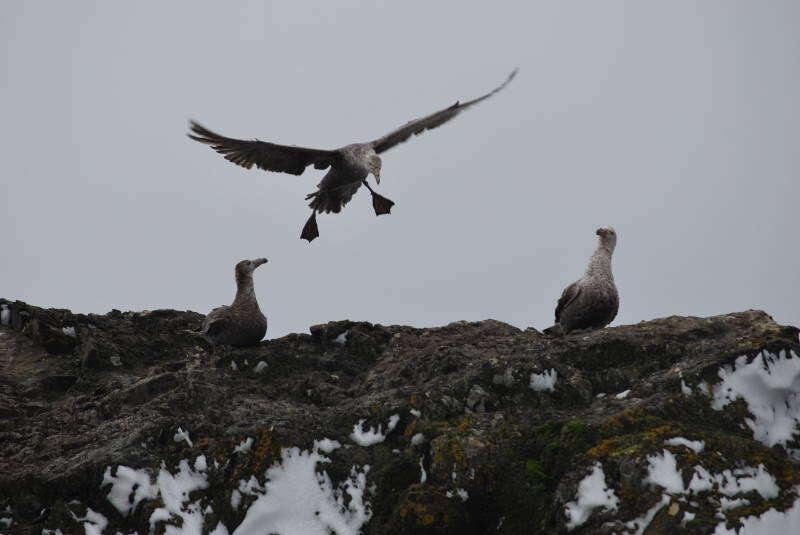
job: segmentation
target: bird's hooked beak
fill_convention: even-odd
[[[598,228],[596,231],[596,235],[600,236],[604,236],[610,232],[605,228]]]
[[[374,171],[373,174],[375,178],[376,184],[380,184],[380,171]]]
[[[254,269],[268,262],[268,259],[264,258],[261,258],[253,260],[254,267],[252,268]]]

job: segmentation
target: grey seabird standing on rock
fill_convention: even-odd
[[[555,325],[543,331],[548,334],[567,334],[572,331],[600,329],[609,324],[615,317],[618,311],[619,303],[618,293],[613,277],[611,265],[612,256],[617,242],[617,234],[612,227],[604,227],[595,231],[599,238],[597,247],[590,258],[584,277],[566,287],[558,301],[555,313]]]
[[[213,309],[206,317],[201,331],[195,333],[215,345],[226,345],[243,346],[254,345],[260,342],[267,330],[267,320],[259,308],[254,289],[252,273],[255,269],[268,261],[265,257],[252,260],[242,260],[236,264],[235,271],[237,290],[233,303],[229,306],[223,306]]]
[[[493,95],[505,87],[517,75],[515,69],[503,84],[481,97],[462,103],[457,102],[453,105],[422,118],[411,121],[381,138],[369,142],[351,144],[335,150],[324,150],[275,144],[258,140],[240,140],[221,136],[192,121],[190,138],[209,145],[231,162],[249,169],[254,165],[266,171],[284,172],[296,175],[302,174],[307,166],[312,165],[317,169],[331,168],[317,186],[318,190],[306,196],[312,213],[301,233],[301,238],[310,241],[319,236],[316,220],[316,212],[339,213],[363,183],[371,192],[373,205],[376,215],[389,214],[394,202],[376,193],[366,181],[370,172],[374,175],[376,183],[380,184],[381,159],[378,155],[424,131],[438,127],[453,118],[467,108]]]

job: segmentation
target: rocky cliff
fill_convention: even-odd
[[[171,310],[82,315],[0,299],[0,532],[29,533],[400,534],[546,534],[789,533],[800,524],[800,342],[797,328],[777,325],[765,312],[748,311],[707,318],[672,317],[555,339],[490,320],[423,329],[343,321],[310,327],[310,334],[295,334],[242,349],[212,348],[185,331],[200,326],[202,315]]]

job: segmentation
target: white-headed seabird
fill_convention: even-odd
[[[462,103],[457,102],[451,106],[419,119],[413,120],[384,136],[371,142],[351,144],[335,150],[324,150],[275,144],[258,140],[240,140],[221,136],[192,121],[190,138],[209,145],[231,162],[249,169],[254,165],[266,171],[284,172],[296,175],[302,174],[307,166],[312,165],[317,169],[331,168],[317,186],[318,190],[306,196],[312,213],[301,233],[301,238],[312,242],[319,234],[315,216],[317,212],[338,213],[363,184],[370,190],[376,215],[389,214],[394,202],[376,193],[365,180],[371,172],[375,176],[376,183],[380,184],[381,159],[378,155],[424,131],[438,127],[451,119],[467,108],[493,95],[505,87],[517,75],[515,69],[503,84],[481,97]]]
[[[268,261],[265,257],[252,260],[242,260],[236,264],[235,273],[237,288],[235,299],[231,305],[218,307],[212,310],[205,318],[202,329],[198,334],[214,345],[248,346],[258,344],[264,336],[267,330],[267,319],[259,308],[254,289],[252,273],[255,269]]]
[[[613,320],[618,312],[619,302],[618,292],[613,277],[611,263],[613,254],[617,241],[617,234],[612,227],[603,227],[595,231],[599,238],[597,247],[591,256],[584,277],[566,287],[558,301],[555,313],[556,324],[543,332],[550,334],[567,334],[572,331],[581,330],[591,330],[603,328]]]

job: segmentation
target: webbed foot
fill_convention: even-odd
[[[389,199],[378,194],[372,189],[366,181],[364,181],[365,186],[368,188],[372,196],[373,207],[377,216],[385,214],[390,214],[391,209],[395,203]]]
[[[318,226],[316,220],[316,211],[312,211],[312,213],[303,228],[300,238],[308,241],[309,243],[319,236]]]
[[[373,207],[377,216],[384,214],[390,214],[390,210],[395,203],[387,198],[373,192],[372,195]]]

